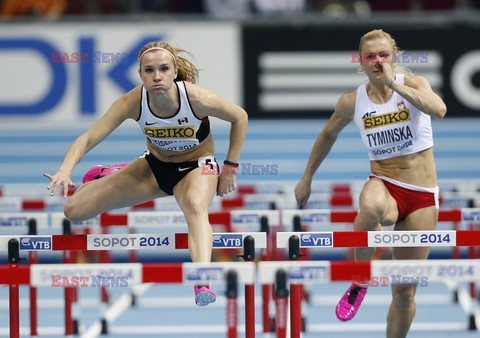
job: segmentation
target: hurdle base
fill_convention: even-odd
[[[476,319],[475,321],[475,316],[474,314],[470,314],[469,316],[468,325],[468,330],[473,331],[477,330]]]
[[[104,335],[109,334],[108,322],[107,321],[105,318],[102,318],[101,323],[101,334]]]
[[[79,323],[78,319],[73,319],[73,333],[74,335],[78,335],[79,333]]]

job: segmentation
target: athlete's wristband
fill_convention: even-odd
[[[239,167],[239,163],[234,162],[226,160],[223,162],[224,164],[225,165],[231,166],[237,168]]]

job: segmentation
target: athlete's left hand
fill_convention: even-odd
[[[224,165],[219,176],[219,180],[217,186],[217,195],[221,197],[228,193],[232,192],[237,189],[236,182],[236,170],[237,168],[231,166],[225,165]]]

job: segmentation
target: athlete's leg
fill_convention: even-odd
[[[216,192],[218,179],[217,175],[208,175],[202,174],[202,169],[198,168],[192,171],[175,186],[174,191],[174,195],[185,216],[188,226],[189,232],[188,241],[190,254],[193,262],[210,262],[211,258],[213,241],[212,229],[209,221],[208,212],[208,208]],[[209,285],[195,285],[194,288],[196,305],[204,306],[216,301],[216,294],[210,289]]]
[[[416,291],[416,286],[392,286],[392,300],[387,317],[387,337],[406,337],[416,312],[416,307],[414,299]],[[434,206],[417,210],[406,217],[404,221],[396,223],[395,230],[399,231],[414,230],[435,230],[438,216],[438,210]],[[393,259],[428,259],[429,248],[423,247],[399,247],[393,249]]]
[[[354,230],[359,231],[377,231],[381,230],[381,225],[393,225],[398,217],[397,204],[388,191],[386,187],[380,179],[371,178],[364,186],[360,194],[359,203],[360,210],[354,221]],[[375,248],[355,248],[355,261],[365,261],[370,260],[374,253]]]
[[[188,241],[190,254],[193,262],[210,262],[213,242],[211,226],[209,222],[208,212],[208,208],[216,192],[218,178],[217,175],[210,175],[202,174],[202,168],[197,168],[186,175],[174,188],[174,195],[185,216],[189,231]]]
[[[360,210],[354,222],[354,230],[359,231],[376,231],[381,230],[381,225],[390,225],[394,223],[398,217],[397,204],[381,180],[374,178],[368,181],[364,186],[360,195]],[[343,321],[351,320],[356,314],[366,294],[367,290],[366,286],[359,281],[352,283],[340,300],[336,307],[335,311],[337,318]],[[355,248],[355,261],[366,261],[371,259],[374,253],[374,248]],[[364,283],[369,281],[363,281]]]
[[[145,202],[158,197],[167,196],[159,188],[154,176],[147,162],[144,158],[137,158],[125,167],[109,175],[96,180],[91,181],[81,186],[77,190],[67,201],[64,208],[65,216],[72,221],[80,221],[92,218],[104,212],[119,208],[130,206]]]

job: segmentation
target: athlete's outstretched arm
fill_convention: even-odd
[[[248,125],[248,116],[244,109],[220,97],[214,93],[199,86],[187,83],[187,88],[192,105],[196,115],[200,118],[208,116],[213,116],[231,123],[229,148],[226,160],[238,163],[240,158],[240,154],[243,147]],[[217,194],[221,196],[236,189],[236,185],[235,168],[230,168],[231,174],[221,173],[217,190]]]
[[[47,188],[51,190],[52,197],[61,185],[64,187],[63,196],[67,197],[69,187],[75,187],[70,177],[75,167],[83,158],[88,152],[98,144],[124,121],[129,118],[135,118],[135,113],[133,107],[139,103],[135,99],[134,90],[117,99],[103,116],[90,128],[76,139],[69,148],[66,154],[63,162],[56,174],[52,175],[45,173],[43,175],[51,180]]]
[[[311,193],[311,185],[315,172],[329,153],[337,138],[342,129],[353,119],[356,92],[351,92],[342,96],[338,101],[335,108],[335,111],[330,118],[327,123],[319,134],[313,146],[306,168],[302,177],[295,189],[295,195],[298,204],[302,206],[306,204]]]

